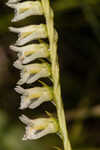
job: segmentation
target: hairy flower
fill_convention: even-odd
[[[19,28],[11,27],[9,27],[10,31],[17,33],[19,33],[19,37],[16,43],[16,45],[19,45],[20,46],[25,44],[33,40],[35,40],[43,38],[47,38],[47,33],[46,26],[43,24],[39,24],[41,25],[31,25]]]
[[[24,2],[15,4],[13,3],[7,3],[8,6],[15,9],[15,16],[12,20],[12,22],[15,22],[23,19],[32,15],[42,15],[43,14],[43,10],[40,2],[38,1],[26,1]]]
[[[18,58],[21,62],[22,64],[26,64],[38,58],[45,58],[49,57],[49,54],[48,45],[44,43],[40,44],[31,44],[23,47],[11,46],[10,47],[11,49],[17,52],[18,52]]]
[[[21,95],[21,100],[20,109],[23,109],[28,108],[33,109],[37,107],[44,102],[49,101],[51,101],[53,97],[53,95],[52,88],[48,87],[49,86],[41,87],[36,87],[28,89],[23,89],[22,87],[18,86],[14,89],[19,93],[23,95],[22,97]]]
[[[27,65],[21,65],[19,61],[16,61],[14,65],[16,68],[21,69],[21,78],[18,82],[19,85],[21,85],[25,83],[29,84],[34,82],[38,80],[38,79],[44,77],[42,78],[46,77],[49,77],[51,74],[50,65],[48,63],[44,63],[40,64],[36,63]]]
[[[27,117],[23,115],[19,117],[21,118],[20,119],[24,124],[28,125],[26,127],[26,132],[23,138],[23,140],[27,140],[30,139],[28,140],[38,139],[48,134],[52,133],[56,133],[58,131],[58,127],[57,120],[54,118],[53,117],[49,118],[40,118],[32,120]]]

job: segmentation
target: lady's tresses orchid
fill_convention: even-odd
[[[25,89],[19,86],[18,85],[15,89],[18,93],[22,94],[21,99],[20,109],[23,109],[28,108],[33,109],[37,107],[44,102],[49,101],[51,101],[53,98],[53,93],[52,88],[48,87],[49,86],[40,87],[36,87],[28,89]]]
[[[16,45],[21,46],[33,40],[35,40],[43,38],[47,38],[47,30],[45,25],[43,24],[39,24],[41,25],[31,25],[19,28],[11,27],[9,27],[10,31],[17,33],[19,33],[19,37],[16,43]]]
[[[43,10],[40,2],[38,1],[25,1],[27,2],[17,3],[18,4],[8,2],[7,5],[10,7],[15,9],[15,16],[12,20],[12,22],[20,21],[21,20],[32,15],[42,15],[43,14]]]
[[[31,44],[23,47],[11,46],[10,47],[11,49],[17,52],[18,52],[18,60],[21,61],[22,64],[26,64],[38,58],[48,58],[49,56],[49,52],[48,45],[44,43],[40,43],[42,44]]]
[[[22,65],[21,66],[20,61],[16,61],[14,64],[14,65],[17,69],[21,69],[21,74],[20,72],[21,78],[18,82],[19,85],[21,85],[25,83],[30,84],[30,83],[34,83],[36,81],[41,78],[48,77],[51,75],[51,69],[49,64],[48,63],[44,63],[40,64],[36,63],[27,65]]]
[[[22,122],[27,125],[26,128],[26,132],[23,138],[23,140],[27,140],[28,139],[30,140],[35,139],[33,140],[38,139],[50,133],[56,133],[58,130],[58,124],[56,119],[52,117],[48,118],[40,118],[32,120],[27,117],[23,115],[19,117]]]

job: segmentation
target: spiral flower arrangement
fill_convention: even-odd
[[[56,105],[55,106],[57,111],[57,118],[54,118],[53,115],[49,114],[47,118],[44,118],[30,119],[24,115],[23,115],[19,117],[22,122],[26,125],[26,131],[23,140],[31,140],[41,138],[41,137],[51,133],[59,133],[60,136],[63,142],[64,148],[64,150],[71,150],[71,148],[70,144],[66,127],[66,124],[64,112],[61,96],[61,93],[59,79],[59,69],[57,51],[57,45],[58,35],[54,27],[54,15],[52,10],[50,6],[49,0],[39,0],[20,2],[22,0],[9,0],[7,3],[8,6],[14,9],[15,9],[15,15],[13,19],[12,18],[12,22],[16,22],[26,18],[27,17],[34,15],[42,15],[45,17],[46,23],[44,24],[34,25],[30,25],[19,28],[13,27],[9,27],[10,31],[14,32],[19,34],[18,39],[15,44],[10,46],[10,47],[13,51],[17,52],[18,58],[19,59],[14,62],[15,67],[20,70],[20,76],[21,78],[17,83],[18,86],[14,89],[23,96],[21,96],[21,98],[20,109],[24,109],[28,108],[30,109],[34,109],[40,105],[44,102],[50,101],[51,102]],[[31,84],[39,80],[40,82],[41,78],[49,78],[52,83],[52,86],[48,85],[42,81],[42,83],[41,81],[42,86],[36,86],[32,88],[26,89],[20,86],[26,83],[27,84]],[[33,42],[32,44],[28,44],[29,42],[36,41],[37,39],[38,43]],[[37,60],[41,60],[43,61],[36,62],[34,61]],[[48,43],[47,41],[43,39],[48,39]]]

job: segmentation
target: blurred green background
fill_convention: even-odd
[[[52,7],[54,8],[55,16],[55,26],[58,31],[59,35],[58,49],[60,68],[61,80],[62,94],[65,110],[66,115],[66,119],[68,126],[69,136],[72,144],[73,150],[100,150],[100,91],[100,0],[51,0]],[[24,125],[19,121],[18,116],[23,113],[30,116],[37,117],[45,114],[44,111],[47,110],[54,113],[56,112],[55,108],[52,104],[46,103],[42,105],[38,108],[33,111],[27,110],[23,111],[19,111],[20,96],[13,90],[19,77],[19,71],[12,66],[13,61],[16,60],[16,54],[9,49],[9,45],[13,44],[15,41],[17,36],[15,34],[8,32],[8,26],[11,26],[11,21],[13,14],[13,10],[9,8],[5,5],[6,0],[0,0],[0,150],[53,150],[52,146],[58,146],[62,147],[62,143],[60,139],[55,135],[48,135],[43,138],[36,141],[29,141],[23,142],[21,139],[24,133]],[[16,24],[12,24],[12,25],[17,26],[21,26],[34,23],[40,23],[42,19],[39,17],[32,16]]]

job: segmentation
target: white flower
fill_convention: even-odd
[[[15,22],[23,19],[32,15],[42,15],[43,14],[43,10],[40,2],[38,1],[26,1],[24,2],[15,4],[13,3],[7,3],[8,6],[15,9],[15,16],[13,20],[12,18],[12,22]]]
[[[46,25],[42,24],[38,25],[31,25],[19,28],[11,27],[9,27],[10,31],[14,32],[19,33],[19,37],[16,43],[16,45],[19,45],[20,46],[25,44],[33,40],[35,40],[43,38],[47,38],[47,32]]]
[[[41,118],[32,120],[27,117],[23,115],[20,117],[19,117],[22,122],[27,125],[26,128],[26,132],[23,138],[23,140],[33,140],[38,139],[46,135],[51,133],[55,133],[58,132],[58,124],[56,119],[52,117],[48,118]]]
[[[28,89],[23,89],[22,87],[18,86],[14,89],[19,93],[23,95],[22,97],[21,95],[21,100],[20,109],[23,109],[28,108],[33,109],[37,107],[44,102],[49,101],[51,101],[53,97],[53,95],[52,88],[48,87],[49,86],[41,87],[36,87]]]
[[[19,61],[16,61],[14,65],[16,68],[21,69],[21,78],[18,82],[19,85],[21,85],[25,83],[30,84],[30,83],[34,83],[36,81],[40,78],[49,77],[51,75],[51,71],[50,68],[51,68],[49,64],[48,63],[44,63],[40,64],[36,63],[27,65],[21,65]]]
[[[47,58],[49,55],[48,45],[44,43],[40,44],[32,44],[22,47],[10,46],[11,49],[17,52],[18,52],[18,56],[19,62],[20,60],[22,64],[26,64],[38,58]]]

